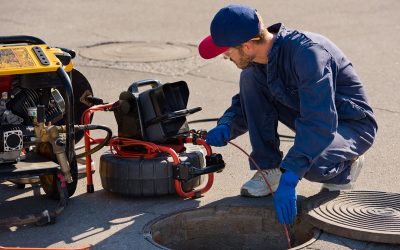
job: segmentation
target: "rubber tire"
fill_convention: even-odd
[[[60,199],[60,195],[57,186],[57,182],[59,181],[57,175],[43,175],[45,176],[40,176],[40,183],[46,195],[50,198],[55,200],[59,200]],[[75,192],[77,187],[78,177],[78,169],[76,160],[74,160],[70,165],[73,182],[69,183],[67,183],[68,197],[71,197]]]
[[[93,91],[91,86],[89,82],[85,76],[80,72],[76,69],[73,69],[71,73],[72,75],[72,82],[71,82],[73,90],[74,98],[73,103],[74,101],[74,111],[73,109],[74,114],[75,122],[74,120],[75,125],[77,124],[81,124],[81,119],[84,112],[90,107],[91,107],[80,101],[80,97],[88,90],[93,96]],[[84,131],[75,131],[75,143],[77,143],[82,139],[84,135]],[[63,118],[54,125],[65,125],[65,118]],[[61,88],[57,89],[65,96],[65,91]],[[92,121],[94,115],[92,115],[90,120]]]
[[[151,159],[124,158],[118,157],[106,151],[100,158],[100,175],[103,188],[108,191],[119,194],[129,196],[158,196],[174,194],[176,193],[174,183],[172,164],[171,162],[167,161],[167,157],[159,157]],[[182,183],[182,189],[186,192],[190,191],[201,184],[204,179],[200,176],[192,179],[185,183]],[[193,161],[196,161],[195,153],[191,153],[192,157],[188,157]],[[200,165],[200,163],[193,163]]]

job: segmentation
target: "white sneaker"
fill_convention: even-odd
[[[329,191],[349,190],[352,190],[362,168],[364,160],[364,155],[361,155],[354,161],[350,167],[350,173],[348,177],[348,179],[351,181],[347,184],[334,184],[324,183],[321,190],[327,189]]]
[[[242,196],[253,197],[262,197],[271,194],[271,192],[264,179],[262,175],[264,175],[266,178],[273,192],[275,192],[279,184],[280,176],[281,178],[281,173],[280,169],[277,168],[273,169],[260,171],[257,171],[254,176],[241,187],[241,194]]]

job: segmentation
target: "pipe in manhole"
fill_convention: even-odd
[[[221,206],[216,206],[187,210],[159,218],[146,225],[144,229],[144,234],[147,240],[159,248],[168,249],[274,249],[288,249],[288,244],[282,227],[277,221],[274,209],[270,207]],[[292,243],[292,249],[300,249],[311,244],[319,237],[320,231],[313,228],[300,219],[292,227],[288,228]]]
[[[169,43],[157,42],[142,42],[136,41],[134,42],[111,42],[89,46],[80,51],[80,55],[85,58],[101,61],[141,63],[152,62],[157,62],[184,59],[195,56],[197,53],[197,47],[186,44]]]

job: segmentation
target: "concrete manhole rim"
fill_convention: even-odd
[[[396,201],[400,199],[400,194],[377,191],[337,191],[335,192],[329,192],[319,193],[304,200],[303,205],[303,213],[308,222],[312,225],[326,232],[340,236],[362,241],[393,244],[400,244],[400,232],[396,231],[384,230],[376,228],[375,230],[368,228],[362,224],[352,225],[347,225],[351,222],[357,220],[365,221],[371,214],[354,214],[354,216],[360,216],[349,219],[353,213],[346,214],[348,212],[354,211],[354,206],[359,206],[365,205],[368,211],[375,206],[382,206],[382,202],[386,205],[391,203],[386,200],[381,200],[389,197]],[[338,215],[337,211],[345,213],[346,224],[344,223],[342,218],[334,218]],[[340,206],[335,203],[341,201],[345,201],[344,205]],[[360,200],[356,202],[352,203],[358,196]],[[372,225],[368,225],[368,227],[373,227],[375,222],[371,221]],[[333,209],[338,206],[342,209],[341,210]],[[388,214],[387,221],[390,221],[390,214]],[[381,207],[376,210],[383,210]],[[372,202],[377,202],[376,205]],[[398,215],[399,210],[396,210]]]
[[[233,205],[218,205],[210,206],[204,205],[206,206],[195,208],[190,208],[178,210],[168,214],[164,214],[157,217],[148,222],[144,225],[142,229],[142,233],[144,237],[148,242],[157,247],[161,249],[172,250],[167,247],[160,244],[153,240],[152,233],[152,226],[158,222],[167,218],[178,215],[182,213],[194,211],[201,209],[215,209],[227,207],[232,208],[264,208],[261,206],[255,206]],[[311,229],[312,233],[312,238],[307,241],[297,246],[290,248],[290,250],[299,250],[311,245],[319,239],[323,231],[315,227]],[[283,230],[282,233],[283,235]]]
[[[167,62],[184,60],[198,56],[197,55],[197,45],[189,43],[176,42],[152,41],[128,40],[130,41],[108,41],[94,44],[81,47],[79,51],[78,50],[78,55],[84,59],[93,61],[109,63],[137,64],[146,63],[144,64],[151,63],[163,63]],[[150,45],[156,45],[160,46],[161,45],[184,48],[191,51],[186,55],[180,55],[170,58],[162,59],[164,58],[154,59],[132,60],[132,57],[129,57],[129,60],[106,58],[99,58],[88,55],[88,50],[93,49],[99,48],[107,46],[118,45],[141,45],[139,44]]]

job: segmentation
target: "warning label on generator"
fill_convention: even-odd
[[[31,67],[35,66],[35,64],[33,60],[29,54],[26,48],[8,48],[6,49],[0,49],[0,69],[9,68],[18,68]]]

